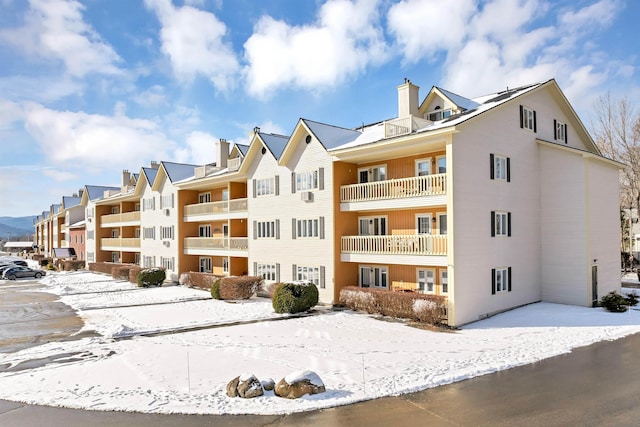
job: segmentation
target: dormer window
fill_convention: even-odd
[[[440,106],[436,106],[432,112],[430,112],[425,115],[428,120],[433,121],[439,121],[444,119],[450,117],[452,113],[451,109],[442,110]]]

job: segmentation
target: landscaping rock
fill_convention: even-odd
[[[326,392],[325,387],[322,381],[316,373],[312,371],[298,371],[288,375],[279,381],[275,388],[275,394],[280,397],[291,399],[296,399],[307,394],[311,395]]]
[[[253,398],[263,395],[264,391],[261,382],[252,374],[244,374],[235,378],[227,384],[227,395],[230,397]]]
[[[265,391],[270,391],[274,390],[275,386],[275,382],[272,378],[268,378],[266,379],[261,381],[262,387],[263,387]]]

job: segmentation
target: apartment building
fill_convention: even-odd
[[[543,301],[590,306],[607,292],[619,288],[618,164],[603,157],[554,79],[470,99],[435,86],[421,100],[418,87],[407,80],[398,87],[398,117],[351,129],[300,118],[290,135],[269,134],[254,128],[249,146],[231,145],[224,139],[216,144],[217,163],[200,166],[161,162],[132,175],[124,170],[122,188],[85,186],[81,202],[86,214],[86,260],[122,262],[167,268],[169,280],[177,281],[181,272],[197,271],[223,275],[260,274],[267,283],[303,279],[318,285],[321,303],[336,303],[344,286],[429,293],[446,297],[449,325],[465,324],[528,303]],[[36,238],[45,245],[51,232],[51,209],[36,224]]]
[[[248,275],[248,215],[246,174],[242,168],[249,146],[237,144],[230,150],[230,144],[222,138],[216,145],[216,163],[196,168],[193,178],[184,180],[175,184],[178,189],[178,214],[181,219],[178,229],[178,239],[183,249],[179,256],[181,271],[192,271],[224,275]]]
[[[72,196],[63,196],[61,206],[61,213],[64,219],[61,227],[61,231],[64,236],[60,246],[62,248],[72,248],[75,252],[78,260],[85,260],[85,236],[84,213],[84,209],[80,202],[82,198],[77,195]]]

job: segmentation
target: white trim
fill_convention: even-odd
[[[430,213],[417,213],[414,215],[415,219],[415,226],[416,234],[434,234],[434,231],[432,225],[433,215]],[[421,218],[428,218],[428,233],[420,233],[419,220]]]
[[[436,294],[437,279],[436,278],[436,268],[416,268],[416,282],[418,285],[418,290],[426,294]],[[420,281],[419,276],[421,271],[425,273],[425,281],[424,286],[422,290],[420,290]],[[430,271],[432,274],[432,290],[429,291],[427,287],[428,281],[428,274]]]

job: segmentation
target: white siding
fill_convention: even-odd
[[[253,263],[280,264],[280,281],[293,280],[293,265],[325,267],[325,289],[319,289],[320,302],[333,303],[333,279],[334,264],[333,241],[333,206],[332,175],[332,159],[315,139],[307,145],[302,140],[297,146],[288,165],[279,167],[271,154],[258,155],[257,163],[249,175],[249,196],[248,200],[249,212],[249,271],[254,274]],[[324,181],[324,189],[310,190],[313,195],[313,201],[304,202],[299,191],[292,193],[292,172],[303,172],[315,170],[323,167]],[[324,216],[324,239],[316,238],[292,238],[292,219],[317,219]],[[279,195],[273,195],[253,197],[252,179],[268,178],[279,174]],[[278,219],[280,228],[279,239],[254,239],[253,221],[270,221]]]

